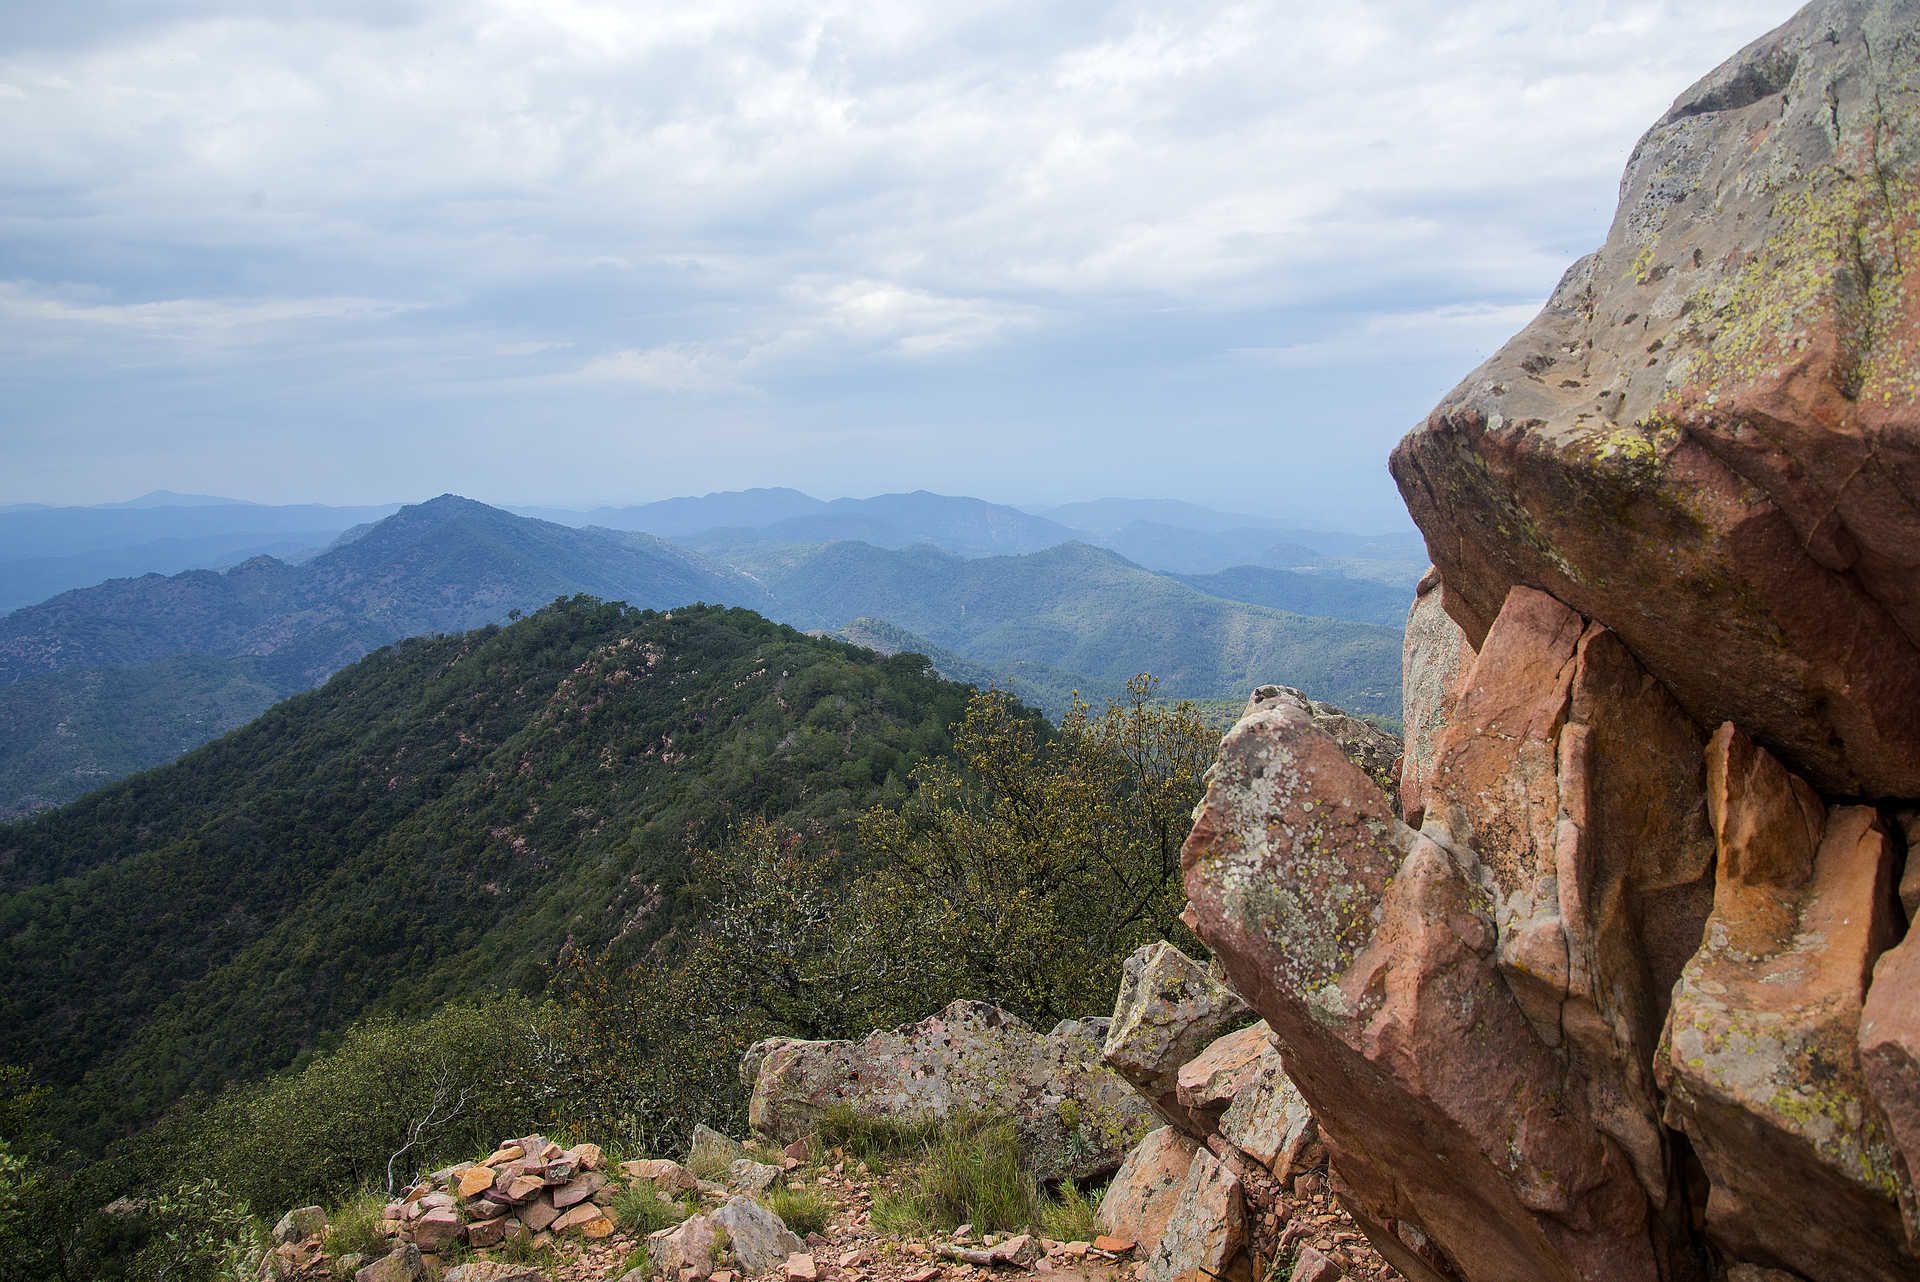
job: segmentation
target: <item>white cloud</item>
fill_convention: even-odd
[[[1385,312],[1362,317],[1312,341],[1268,346],[1235,348],[1232,354],[1280,369],[1395,362],[1411,355],[1461,357],[1474,361],[1495,351],[1506,339],[1529,322],[1540,309],[1537,302],[1507,303],[1483,301],[1452,303],[1418,310]]]

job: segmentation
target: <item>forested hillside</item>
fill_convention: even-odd
[[[561,946],[637,949],[673,921],[687,843],[751,815],[834,828],[875,803],[902,799],[910,766],[946,756],[969,691],[934,677],[918,657],[884,658],[836,641],[807,637],[744,611],[702,607],[659,614],[583,600],[559,603],[512,626],[394,645],[173,765],[125,781],[56,812],[0,830],[0,1063],[29,1063],[51,1082],[89,1081],[105,1128],[134,1121],[182,1093],[279,1067],[367,1011],[423,1011],[464,993],[537,988]]]
[[[1400,636],[1395,628],[1340,619],[1309,617],[1213,597],[1167,576],[1151,573],[1104,549],[1073,543],[1021,557],[962,559],[925,547],[893,552],[857,543],[834,544],[761,574],[785,619],[808,628],[836,628],[860,616],[881,618],[967,660],[1051,710],[1057,710],[1076,685],[1086,694],[1117,690],[1136,672],[1152,671],[1169,697],[1225,698],[1280,679],[1351,710],[1398,717]]]

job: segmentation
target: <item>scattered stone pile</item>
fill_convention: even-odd
[[[1103,1198],[1099,1215],[1115,1238],[1139,1246],[1141,1282],[1175,1282],[1202,1276],[1229,1282],[1255,1282],[1275,1275],[1310,1282],[1349,1277],[1386,1278],[1395,1274],[1333,1199],[1311,1111],[1283,1068],[1270,1031],[1224,984],[1168,943],[1145,947],[1128,960],[1103,1057],[1150,1101],[1166,1125],[1150,1133],[1129,1155]],[[1261,696],[1284,699],[1292,693],[1269,687]]]

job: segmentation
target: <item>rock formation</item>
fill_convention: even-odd
[[[1315,1114],[1343,1203],[1408,1278],[1486,1281],[1770,1277],[1869,1282],[1920,1276],[1920,931],[1920,863],[1906,853],[1920,794],[1920,295],[1908,278],[1920,256],[1920,2],[1822,0],[1688,90],[1636,148],[1606,246],[1572,268],[1539,318],[1464,382],[1394,453],[1392,468],[1435,562],[1409,616],[1404,674],[1407,735],[1396,798],[1324,733],[1311,708],[1263,688],[1228,737],[1183,856],[1193,922],[1237,993],[1268,1023],[1281,1060]]]
[[[1090,1178],[1111,1173],[1152,1125],[1147,1103],[1100,1059],[1107,1020],[1067,1020],[1042,1035],[1011,1014],[985,1003],[958,1000],[924,1021],[889,1031],[876,1031],[860,1041],[812,1041],[774,1037],[754,1045],[743,1060],[742,1079],[750,1086],[749,1121],[755,1133],[782,1145],[815,1132],[829,1109],[842,1106],[863,1117],[917,1123],[970,1114],[1003,1113],[1015,1121],[1029,1166],[1041,1181]]]

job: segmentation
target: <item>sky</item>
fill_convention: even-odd
[[[1760,0],[1323,0],[1310,4],[733,0],[392,0],[0,0],[0,501],[97,502],[162,488],[271,501],[408,501],[450,490],[493,502],[595,505],[758,485],[791,485],[825,497],[922,488],[1034,505],[1107,495],[1167,497],[1354,530],[1405,525],[1384,461],[1394,442],[1535,312],[1567,265],[1602,241],[1632,144],[1685,87],[1796,8]]]

